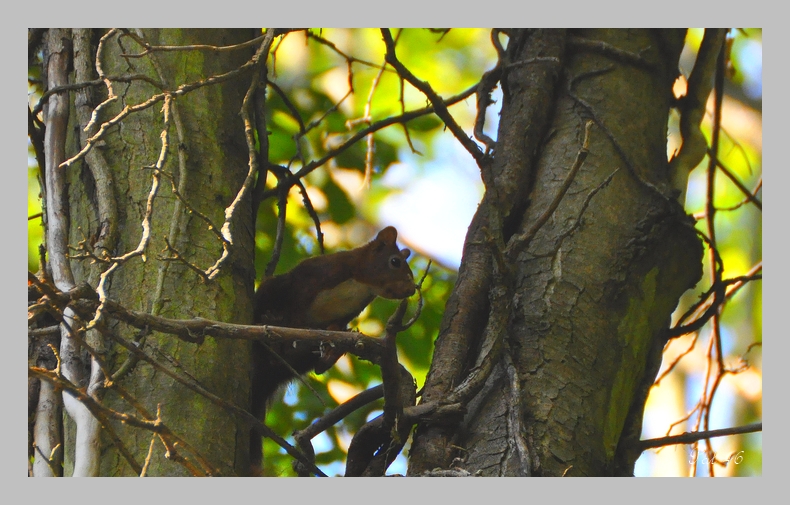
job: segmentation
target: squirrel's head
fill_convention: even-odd
[[[377,295],[388,299],[401,299],[411,296],[415,291],[415,285],[413,275],[407,262],[410,252],[409,248],[399,249],[396,243],[397,237],[397,231],[394,227],[390,226],[380,231],[376,237],[365,246],[367,259],[360,267],[357,273],[359,281],[374,287]]]

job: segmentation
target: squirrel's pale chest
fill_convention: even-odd
[[[357,316],[377,295],[371,287],[353,279],[349,279],[328,290],[320,291],[311,304],[307,312],[310,325],[320,327],[328,323],[345,319],[351,319]]]

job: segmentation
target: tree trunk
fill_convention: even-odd
[[[508,63],[502,78],[504,96],[494,161],[483,173],[487,192],[468,233],[458,281],[447,306],[422,402],[443,398],[484,371],[491,370],[485,382],[476,386],[465,416],[455,424],[419,426],[411,451],[409,474],[418,475],[438,467],[460,466],[483,475],[630,475],[637,456],[628,445],[639,438],[644,401],[661,361],[662,335],[681,294],[700,280],[702,248],[691,221],[671,194],[668,183],[666,141],[668,116],[684,30],[593,30],[571,37],[561,30],[516,30],[509,32]],[[582,146],[587,121],[592,121],[588,156],[558,206],[536,233],[531,233],[556,198]]]
[[[498,63],[477,88],[481,97],[489,80],[502,82],[503,99],[498,136],[491,157],[478,152],[486,193],[469,228],[457,284],[448,300],[421,402],[465,407],[462,416],[421,417],[410,450],[409,475],[422,475],[437,468],[459,468],[484,475],[631,475],[635,463],[645,400],[659,366],[670,318],[681,294],[701,278],[702,245],[670,186],[666,150],[667,123],[685,30],[525,30],[502,30],[509,39]],[[252,323],[254,220],[251,197],[242,198],[232,213],[227,210],[255,174],[251,124],[239,116],[245,96],[252,97],[251,46],[217,52],[206,48],[149,47],[200,44],[227,46],[251,40],[249,30],[140,30],[132,31],[50,30],[44,65],[48,88],[113,76],[101,86],[85,86],[51,95],[47,105],[45,210],[49,264],[58,290],[68,291],[86,281],[100,296],[133,310],[176,319],[202,318],[238,323]],[[248,425],[218,403],[248,408],[250,351],[248,342],[191,335],[196,342],[134,328],[109,317],[80,322],[70,308],[63,312],[65,322],[88,331],[74,335],[62,324],[56,381],[73,381],[80,390],[41,387],[35,437],[60,434],[50,421],[61,415],[52,397],[63,394],[64,475],[239,475],[248,470]],[[145,429],[88,411],[91,397],[104,408],[157,422]],[[51,465],[37,453],[33,473],[43,476]],[[255,55],[267,58],[275,34],[273,30]],[[102,123],[109,127],[98,144],[91,141]],[[217,276],[205,274],[226,252]],[[133,359],[139,346],[155,361]],[[269,157],[266,135],[261,135],[261,152]],[[258,109],[259,130],[264,132],[263,107]],[[61,442],[55,435],[46,450]]]
[[[224,247],[198,213],[203,213],[219,228],[224,220],[223,210],[233,201],[248,172],[247,149],[239,113],[251,74],[165,99],[130,114],[106,136],[104,144],[93,148],[84,159],[66,168],[68,181],[69,245],[76,245],[85,239],[96,255],[118,257],[139,249],[146,234],[143,223],[150,219],[150,241],[140,254],[122,260],[103,285],[109,298],[131,309],[172,318],[199,317],[246,324],[252,321],[251,298],[254,284],[252,211],[249,198],[242,202],[231,224],[233,243],[230,258],[216,278],[206,281],[184,262],[161,259],[175,256],[165,241],[186,261],[204,271],[220,257]],[[166,459],[186,458],[197,467],[201,458],[214,463],[216,472],[229,476],[246,467],[247,428],[229,413],[145,362],[141,362],[121,373],[113,381],[139,401],[148,416],[156,417],[199,452],[199,456],[180,446],[167,454],[162,442],[151,433],[113,421],[111,429],[142,465],[151,446],[146,475],[187,475],[186,467]],[[158,77],[159,85],[141,79],[113,86],[117,99],[103,107],[99,123],[164,91],[174,91],[177,84],[196,81],[237,68],[251,57],[251,48],[236,50],[219,58],[210,51],[155,52],[142,58],[124,57],[120,53],[137,54],[145,50],[131,36],[140,36],[153,45],[209,44],[220,46],[249,41],[250,30],[144,30],[101,41],[100,60],[105,75],[144,74]],[[248,342],[208,339],[198,345],[154,332],[146,336],[131,327],[113,322],[108,329],[120,340],[141,342],[159,361],[174,365],[205,389],[243,408],[247,405],[249,381]],[[67,157],[75,155],[98,129],[83,130],[95,105],[107,98],[105,88],[79,89],[70,116]],[[90,31],[74,30],[74,64],[77,83],[96,78],[94,57],[99,37],[89,38]],[[100,475],[136,475],[118,450],[110,432],[102,430]],[[92,345],[101,350],[114,375],[129,364],[130,352],[116,342],[93,337]],[[96,286],[110,264],[71,259],[75,281]],[[135,411],[114,387],[103,393],[102,405],[120,412]],[[67,417],[65,433],[67,449],[74,446],[75,427]],[[65,465],[68,476],[74,464],[74,454],[66,453]],[[175,197],[170,177],[189,207]],[[166,148],[166,158],[158,171],[153,168]]]

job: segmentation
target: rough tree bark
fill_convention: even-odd
[[[570,35],[563,30],[511,30],[502,85],[504,94],[499,132],[492,163],[482,172],[487,192],[468,232],[458,282],[449,300],[423,395],[423,403],[445,397],[479,371],[493,368],[485,383],[477,386],[464,418],[457,423],[419,426],[411,450],[409,475],[418,475],[434,469],[456,466],[485,475],[629,475],[638,456],[628,445],[639,438],[645,398],[661,360],[662,334],[681,294],[701,278],[701,242],[668,185],[666,142],[668,116],[685,30],[591,30]],[[556,210],[534,236],[529,232],[548,210],[579,153],[587,121],[592,121],[589,155]]]
[[[163,100],[122,120],[84,159],[65,168],[68,186],[68,244],[75,245],[83,241],[94,254],[118,257],[139,249],[150,204],[150,241],[140,255],[132,254],[118,266],[104,284],[107,295],[125,306],[158,315],[179,318],[195,316],[244,324],[252,321],[251,298],[255,274],[252,268],[253,240],[250,198],[244,200],[232,225],[234,248],[221,274],[208,283],[181,261],[160,261],[160,257],[173,256],[164,239],[189,262],[205,270],[218,259],[223,246],[199,218],[174,197],[169,177],[152,169],[166,145],[167,156],[160,168],[172,176],[175,185],[194,210],[204,213],[219,227],[224,222],[223,209],[233,201],[248,172],[247,150],[239,113],[250,79],[235,79]],[[164,91],[174,91],[176,83],[193,82],[236,68],[250,59],[252,49],[235,50],[221,56],[197,51],[157,52],[140,58],[123,56],[145,50],[131,36],[138,35],[154,45],[208,44],[222,46],[248,41],[252,32],[248,30],[143,30],[101,41],[88,30],[73,30],[73,68],[70,83],[96,79],[96,44],[101,44],[100,65],[104,75],[144,74],[158,77],[157,83],[140,80],[114,85],[115,100],[102,108],[99,123]],[[221,475],[231,475],[246,467],[247,431],[232,415],[141,361],[131,373],[123,372],[115,381],[138,400],[151,417],[160,414],[163,422],[175,433],[185,437]],[[248,344],[242,341],[206,339],[200,346],[155,333],[145,336],[127,326],[113,323],[108,330],[129,342],[143,338],[146,349],[165,362],[172,360],[206,389],[238,406],[246,406],[248,391]],[[187,475],[185,468],[165,457],[188,457],[194,465],[196,457],[181,446],[168,456],[161,443],[148,432],[113,422],[113,432],[135,455],[144,454],[152,447],[146,475]],[[99,127],[83,131],[95,106],[108,97],[104,88],[88,87],[74,92],[65,157],[76,155]],[[101,444],[100,475],[135,475],[104,429]],[[95,286],[110,264],[71,259],[70,264],[75,280]],[[115,342],[96,338],[92,343],[116,372],[129,357],[129,352]],[[105,406],[122,412],[130,410],[130,405],[112,389],[99,393]],[[74,426],[66,415],[65,447],[74,448]],[[74,469],[74,454],[67,452],[65,462],[66,476]]]
[[[507,30],[508,41],[496,70],[504,95],[498,136],[491,156],[479,156],[486,193],[468,232],[459,278],[447,306],[421,402],[464,404],[465,416],[418,424],[410,454],[409,475],[456,467],[486,475],[627,475],[633,472],[645,398],[661,360],[662,334],[681,294],[700,279],[702,247],[692,225],[670,190],[666,148],[667,121],[684,30]],[[125,117],[82,159],[60,170],[64,171],[67,244],[79,246],[68,263],[76,285],[84,280],[127,308],[173,318],[202,317],[226,322],[251,323],[254,218],[247,198],[234,216],[232,253],[219,276],[207,282],[183,261],[159,261],[176,255],[203,270],[216,261],[223,246],[195,211],[206,214],[217,227],[249,172],[248,151],[239,115],[250,79],[232,79],[166,97]],[[152,434],[114,421],[102,431],[99,475],[137,475],[117,446],[127,446],[135,455],[150,452],[146,475],[186,475],[186,467],[165,459],[183,457],[200,466],[199,455],[216,466],[208,473],[243,474],[247,466],[248,424],[144,362],[126,368],[129,351],[114,340],[140,341],[155,358],[176,366],[207,390],[242,408],[248,404],[248,342],[207,338],[199,345],[109,322],[110,340],[90,331],[85,338],[112,371],[120,371],[113,380],[192,447],[176,447],[168,456]],[[100,40],[84,29],[58,34],[73,41],[57,54],[70,57],[69,82],[96,79],[94,55],[100,44],[99,77],[146,74],[149,80],[113,81],[114,100],[101,107],[100,122],[184,82],[193,82],[242,66],[254,49],[227,50],[220,58],[210,51],[161,51],[138,57],[141,39],[157,45],[211,44],[221,46],[249,41],[250,30],[144,30]],[[96,104],[108,98],[91,87],[73,91],[64,158],[81,150],[98,127],[84,129]],[[82,356],[66,356],[83,369],[79,386],[118,412],[132,410],[115,388],[102,389],[99,370],[83,350]],[[75,427],[65,414],[66,476],[75,468]],[[141,251],[142,228],[150,215],[150,243]],[[190,206],[174,198],[168,173]],[[116,263],[92,262],[90,256],[116,258]],[[113,267],[105,282],[99,275]],[[48,201],[58,197],[45,188]]]

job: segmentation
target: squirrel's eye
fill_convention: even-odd
[[[400,257],[396,255],[392,255],[394,256],[391,256],[389,261],[391,267],[397,269],[401,267],[401,263],[402,261]]]

